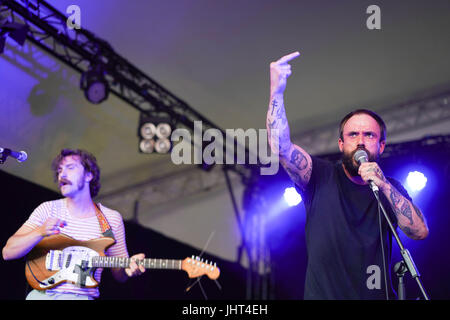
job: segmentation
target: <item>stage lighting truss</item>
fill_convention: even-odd
[[[82,74],[80,80],[80,87],[84,92],[85,96],[87,100],[94,104],[98,104],[106,100],[108,96],[109,92],[109,87],[104,75],[103,67],[99,64],[92,67],[87,71]]]
[[[139,121],[138,135],[140,139],[139,146],[139,150],[141,153],[145,153],[149,154],[154,153],[165,154],[169,153],[172,147],[172,143],[170,139],[174,126],[169,117],[148,116],[141,113]]]
[[[225,131],[183,101],[116,52],[109,43],[83,27],[71,30],[67,26],[67,17],[55,8],[45,0],[24,0],[20,1],[8,0],[0,0],[0,13],[8,17],[9,21],[16,22],[24,22],[30,29],[26,36],[27,40],[72,68],[81,74],[88,72],[90,67],[100,61],[105,71],[103,75],[108,87],[109,92],[140,112],[145,114],[156,113],[165,113],[179,126],[194,131],[194,121],[201,121],[203,131],[213,128],[220,130],[225,137]],[[253,177],[253,173],[257,171],[260,165],[241,164],[243,165],[228,165],[227,169],[234,171],[242,177],[245,181]],[[93,87],[95,93],[101,95],[102,84]],[[163,149],[161,142],[159,148]]]

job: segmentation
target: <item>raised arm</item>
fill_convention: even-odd
[[[300,52],[295,52],[281,58],[277,61],[270,63],[270,101],[267,116],[266,125],[269,137],[268,138],[272,152],[279,155],[280,162],[292,180],[298,185],[303,188],[307,185],[310,179],[312,170],[312,161],[310,155],[300,147],[292,143],[290,137],[290,132],[285,110],[284,105],[284,92],[286,87],[287,79],[291,73],[291,66],[287,63],[291,60],[299,56]]]

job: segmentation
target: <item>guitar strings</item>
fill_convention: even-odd
[[[203,254],[206,250],[209,244],[209,243],[214,235],[215,234],[215,230],[213,230],[210,235],[206,243],[199,256],[201,258]]]

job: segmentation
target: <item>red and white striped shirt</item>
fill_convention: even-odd
[[[77,218],[72,216],[68,211],[65,198],[57,200],[45,202],[36,208],[25,223],[28,227],[35,228],[43,224],[49,217],[56,217],[65,221],[66,225],[61,230],[61,232],[77,240],[84,241],[102,237],[99,221],[96,215],[86,218]],[[126,244],[125,233],[123,221],[121,214],[98,203],[99,208],[106,218],[112,229],[116,243],[107,249],[105,253],[108,256],[112,256],[129,257]],[[54,288],[47,290],[47,292],[70,293],[80,294],[90,296],[95,298],[99,297],[99,291],[98,287],[94,288],[82,288],[70,283],[64,283]],[[95,272],[94,277],[96,281],[100,283],[103,268],[98,268]]]

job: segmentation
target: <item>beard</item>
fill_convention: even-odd
[[[355,151],[349,152],[344,151],[342,154],[342,162],[345,168],[350,175],[350,176],[354,177],[359,176],[358,172],[359,168],[360,165],[354,160],[354,154],[359,150],[363,150],[367,153],[368,157],[368,162],[378,162],[379,158],[379,155],[375,155],[371,153],[366,149],[363,147],[359,147],[354,150]]]

